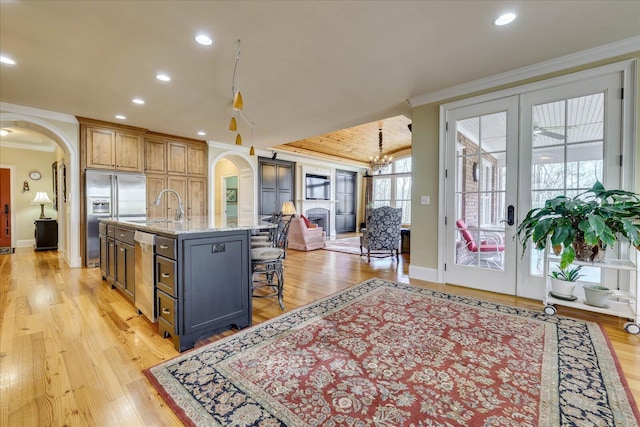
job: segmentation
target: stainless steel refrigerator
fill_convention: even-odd
[[[142,218],[146,217],[146,180],[144,175],[138,174],[115,173],[91,170],[87,170],[85,176],[86,194],[86,266],[91,267],[98,266],[100,260],[99,219]]]

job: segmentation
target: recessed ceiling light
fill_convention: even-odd
[[[197,134],[201,136],[205,136],[207,134],[203,131],[198,131]]]
[[[0,129],[0,136],[7,136],[11,131],[6,129]]]
[[[208,46],[213,44],[213,40],[208,36],[204,34],[200,34],[195,37],[196,42],[200,43],[199,44]]]
[[[126,116],[122,115],[116,115],[115,117],[116,119],[125,120],[126,118]]]
[[[14,60],[8,57],[4,56],[0,56],[0,63],[6,64],[9,65],[15,65],[16,63]]]
[[[131,102],[142,105],[143,103],[144,105],[145,101],[139,98],[135,98],[131,100],[133,101]]]
[[[494,25],[499,26],[507,25],[508,24],[512,22],[516,19],[516,14],[514,13],[509,12],[504,14],[499,17],[494,21]]]
[[[164,74],[160,73],[162,74],[157,74],[156,77],[159,80],[165,82],[169,82],[171,79],[168,75]]]

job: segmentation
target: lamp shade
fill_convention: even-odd
[[[238,89],[235,93],[233,101],[233,109],[236,110],[242,110],[243,108],[243,101],[242,96],[239,90]]]
[[[229,128],[230,131],[236,131],[237,129],[237,122],[235,117],[232,117],[230,121]]]
[[[37,192],[36,197],[32,200],[31,204],[48,204],[53,203],[49,198],[46,192]]]
[[[240,134],[238,133],[236,137],[236,145],[242,145],[242,139]]]
[[[255,150],[253,146],[251,146],[249,153],[250,156],[255,156]]]
[[[296,209],[292,201],[288,201],[283,203],[282,208],[282,213],[285,215],[291,215],[296,214]]]

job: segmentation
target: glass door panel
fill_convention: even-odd
[[[448,249],[445,277],[447,282],[503,293],[515,293],[515,252],[514,243],[506,234],[513,226],[507,224],[508,210],[510,204],[514,210],[517,177],[516,164],[517,154],[509,154],[510,145],[516,144],[516,126],[509,124],[509,116],[517,118],[516,112],[517,100],[513,97],[476,106],[465,107],[451,112],[450,128],[447,138],[455,148],[448,157],[447,163],[454,172],[451,179],[447,180],[447,192],[452,195],[448,211],[455,215],[447,225]]]
[[[614,162],[607,162],[611,166],[608,171],[606,159],[614,159],[620,151],[619,136],[620,112],[616,106],[615,93],[618,88],[615,74],[557,88],[543,90],[522,96],[522,122],[520,152],[521,174],[530,176],[530,180],[521,181],[519,192],[524,195],[529,194],[530,207],[522,203],[518,218],[524,218],[528,209],[543,207],[546,200],[562,195],[574,197],[590,188],[597,181],[603,182],[607,187],[615,187],[619,181],[619,169]],[[534,249],[529,246],[528,253],[524,258],[528,268],[520,268],[518,276],[518,294],[534,298],[542,298],[544,287],[542,252]],[[602,282],[601,269],[584,266],[581,280],[592,282]],[[611,121],[605,133],[605,111],[610,116],[606,119]],[[526,171],[530,163],[530,173]]]

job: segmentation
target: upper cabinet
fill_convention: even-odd
[[[166,142],[164,141],[151,139],[147,138],[145,142],[145,173],[150,174],[166,174],[167,170],[166,153]]]
[[[80,120],[81,128],[81,141],[85,144],[81,144],[85,151],[84,160],[84,167],[94,169],[104,169],[128,172],[137,172],[142,173],[144,169],[144,142],[143,133],[134,128],[131,129],[105,126],[100,123]]]
[[[167,144],[167,173],[174,175],[184,175],[198,177],[206,177],[207,152],[207,147],[203,145],[190,144],[178,142],[170,141]]]

